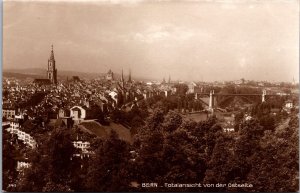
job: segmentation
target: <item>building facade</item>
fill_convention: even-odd
[[[71,108],[70,111],[70,116],[74,122],[75,124],[79,124],[80,123],[85,119],[86,119],[87,115],[87,108],[79,106],[75,106]]]
[[[15,118],[16,113],[17,115],[17,110],[13,108],[3,108],[2,111],[2,116],[8,119],[12,119]]]
[[[20,124],[16,121],[12,121],[10,122],[10,126],[11,127],[7,128],[8,133],[9,132],[17,135],[19,140],[23,141],[23,143],[29,146],[34,149],[35,148],[37,143],[36,142],[33,137],[29,134],[25,132],[20,130]]]

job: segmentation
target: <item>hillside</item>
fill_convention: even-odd
[[[92,133],[98,136],[99,137],[106,138],[104,139],[108,138],[111,131],[112,130],[116,131],[117,135],[118,133],[119,138],[130,143],[134,142],[133,141],[130,131],[125,127],[123,125],[111,122],[109,126],[102,125],[98,123],[95,121],[85,121],[79,124],[79,128],[90,133]]]

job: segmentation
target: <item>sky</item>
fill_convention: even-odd
[[[196,81],[216,81],[244,79],[249,80],[286,81],[299,80],[299,0],[293,0],[187,0],[183,1],[177,0],[94,0],[86,1],[74,0],[70,1],[56,0],[49,1],[39,0],[32,1],[26,0],[12,1],[6,0],[4,4],[3,21],[3,69],[40,68],[47,68],[47,63],[53,43],[57,70],[72,70],[84,72],[106,72],[110,69],[116,73],[120,73],[123,68],[125,73],[131,69],[132,76],[151,78],[159,80],[166,79],[170,76],[172,80]]]

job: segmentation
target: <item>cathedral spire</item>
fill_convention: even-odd
[[[53,44],[51,46],[51,51],[50,60],[54,61],[55,60],[54,57]]]
[[[133,81],[131,79],[131,69],[129,69],[129,73],[128,82],[129,82]]]
[[[122,69],[121,78],[121,82],[125,81],[124,80],[123,71],[123,67]]]

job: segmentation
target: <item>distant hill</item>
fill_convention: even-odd
[[[25,69],[3,69],[3,77],[14,77],[20,79],[33,78],[31,79],[40,78],[46,78],[46,69],[36,68],[27,68]],[[94,73],[84,72],[72,71],[58,70],[58,79],[63,79],[72,78],[72,76],[79,76],[80,79],[93,79],[101,77],[105,75],[107,73]],[[147,78],[143,78],[131,77],[135,80],[140,81],[148,81],[151,79]],[[119,74],[114,73],[115,80],[116,79],[120,79],[121,75]],[[124,76],[124,79],[127,80],[129,76]]]
[[[27,74],[19,73],[11,72],[7,72],[3,71],[3,77],[10,78],[14,77],[15,78],[23,80],[30,78],[28,79],[44,78],[43,76],[39,75]]]
[[[25,69],[3,69],[3,72],[8,73],[15,73],[22,74],[33,75],[37,75],[41,76],[41,75],[45,76],[46,75],[46,71],[45,69],[35,68],[27,68]]]
[[[24,69],[9,69],[3,70],[3,76],[6,77],[6,76],[10,77],[13,75],[17,76],[15,77],[18,78],[18,77],[20,78],[24,76],[26,77],[41,78],[46,78],[47,73],[46,69],[34,68],[28,68]],[[73,76],[79,76],[80,78],[84,78],[91,79],[99,77],[105,74],[97,73],[89,73],[73,71],[58,71],[58,79],[66,79],[67,77],[71,78]]]

